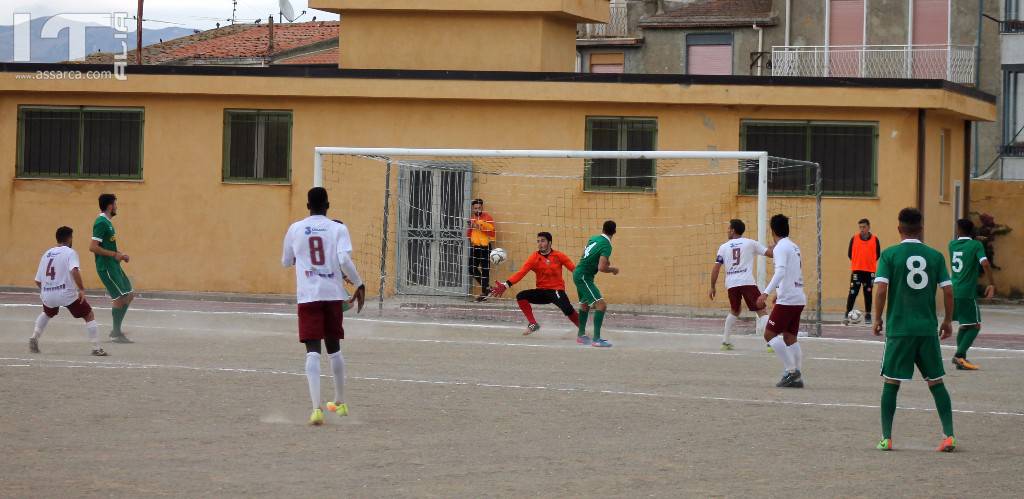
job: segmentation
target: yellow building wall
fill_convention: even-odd
[[[1010,233],[997,237],[994,243],[994,261],[1002,269],[994,271],[998,296],[1020,298],[1024,293],[1024,252],[1020,252],[1024,245],[1024,228],[1021,224],[1021,208],[1024,204],[1024,182],[1016,181],[973,181],[971,187],[971,211],[993,215],[997,224],[1007,225],[1013,229]]]
[[[936,111],[928,111],[926,115],[926,160],[925,203],[923,207],[925,218],[925,243],[940,250],[945,254],[948,243],[953,238],[957,204],[960,205],[961,216],[965,216],[962,200],[955,199],[955,183],[964,184],[964,161],[963,134],[964,122],[962,118]],[[950,170],[945,179],[942,178],[940,163],[944,154],[948,155],[947,166]],[[940,183],[945,183],[946,199],[940,199]],[[949,142],[944,153],[942,136],[944,132]]]
[[[570,72],[574,70],[576,25],[572,19],[546,17],[529,13],[508,13],[500,15],[474,12],[449,12],[441,14],[430,12],[351,11],[343,14],[340,27],[339,66],[344,69],[435,69],[454,70]],[[473,50],[455,50],[468,45]]]
[[[844,304],[848,281],[847,243],[860,217],[870,218],[884,245],[896,243],[896,212],[916,203],[917,110],[779,107],[324,98],[292,98],[180,95],[103,95],[40,93],[0,94],[0,137],[16,137],[17,104],[137,106],[145,108],[144,181],[42,180],[15,179],[16,146],[11,139],[1,143],[0,233],[10,235],[1,242],[0,286],[29,286],[40,254],[51,245],[57,225],[73,226],[88,288],[100,287],[86,247],[99,193],[112,191],[119,196],[120,215],[114,220],[122,248],[133,258],[126,268],[139,290],[165,290],[294,293],[293,271],[279,268],[281,238],[288,224],[305,216],[305,193],[312,181],[313,147],[326,145],[538,149],[584,149],[586,116],[656,116],[659,150],[738,150],[740,122],[745,119],[853,120],[879,123],[878,198],[826,198],[824,203],[823,258],[825,306],[834,309]],[[724,237],[725,225],[707,226],[733,218],[726,212],[753,213],[754,198],[727,195],[709,210],[706,195],[709,186],[729,185],[735,190],[734,174],[725,183],[699,178],[660,182],[657,194],[603,194],[582,192],[579,180],[530,183],[521,176],[507,180],[477,175],[472,196],[487,198],[487,207],[499,221],[499,241],[507,241],[511,261],[495,270],[494,279],[502,278],[533,249],[535,226],[501,226],[502,219],[539,220],[574,229],[556,234],[556,247],[577,258],[583,238],[596,232],[606,217],[621,220],[613,263],[622,269],[620,276],[599,276],[599,283],[611,303],[656,303],[669,301],[708,306],[705,294],[714,251]],[[292,185],[227,184],[221,181],[222,126],[224,108],[291,109],[293,113]],[[358,262],[367,282],[378,280],[381,225],[383,172],[345,170],[339,164],[338,173],[326,175],[333,199],[330,215],[346,221],[357,245],[366,248]],[[952,129],[954,172],[962,172],[962,121],[931,119]],[[950,208],[926,206],[929,236],[951,226]],[[813,226],[805,221],[794,234],[804,250],[805,274],[813,257]],[[707,240],[699,244],[684,238],[685,231],[627,228],[701,225]],[[774,205],[806,215],[814,211],[806,198]],[[548,168],[569,175],[581,175],[581,166]],[[396,216],[393,210],[389,231],[393,251]],[[929,175],[938,170],[933,155],[929,155]],[[707,163],[693,168],[735,168]],[[748,218],[749,235],[756,235],[756,225]]]

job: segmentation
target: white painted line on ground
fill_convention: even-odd
[[[460,323],[421,321],[409,321],[386,319],[376,319],[346,316],[346,321],[423,326],[440,326],[457,328],[486,329],[521,330],[521,326],[515,325]],[[296,313],[227,311],[203,311],[172,309],[157,309],[133,308],[131,312],[184,313],[202,315],[244,315],[249,316],[296,317]],[[622,329],[610,329],[606,330],[612,334],[634,334],[680,336],[697,336],[720,337],[718,333],[708,333],[673,331]],[[876,340],[841,338],[833,338],[801,337],[800,341],[847,343],[882,346],[883,342]],[[1024,352],[1024,350],[1008,348],[973,347],[972,350],[998,352]],[[4,307],[17,308],[38,308],[39,304],[0,304],[0,308]],[[941,345],[944,350],[956,350],[955,345]],[[92,307],[96,310],[111,310],[108,308]]]
[[[352,380],[476,387],[482,388],[523,389],[627,396],[714,401],[748,404],[821,407],[826,408],[853,408],[880,409],[877,405],[853,403],[773,400],[658,393],[631,391],[601,390],[585,388],[555,387],[544,385],[517,385],[466,381],[432,380],[405,378],[371,377],[347,376]],[[39,359],[8,357],[0,357],[3,361],[41,362],[30,367],[125,369],[176,369],[198,371],[306,376],[300,372],[265,369],[210,367],[152,364],[142,364],[94,361],[81,361],[58,359]],[[998,411],[984,411],[960,409],[953,409],[955,413],[1024,417],[1024,412]],[[902,410],[934,412],[932,408],[901,407]],[[70,365],[48,365],[47,362],[58,363],[65,363]],[[327,378],[331,376],[324,374],[320,377]]]

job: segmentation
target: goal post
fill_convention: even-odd
[[[452,149],[315,147],[313,184],[331,190],[332,212],[350,225],[359,267],[379,269],[378,310],[384,311],[386,298],[409,296],[416,299],[400,300],[389,311],[405,308],[431,309],[447,318],[516,320],[515,300],[493,300],[480,304],[469,301],[479,288],[480,275],[473,275],[465,236],[471,199],[485,198],[485,209],[495,217],[495,246],[507,249],[510,261],[491,267],[488,281],[504,280],[535,250],[535,233],[555,233],[554,246],[576,260],[587,237],[600,232],[600,220],[617,220],[622,238],[616,238],[614,262],[639,258],[626,267],[648,275],[634,275],[627,285],[622,277],[602,278],[601,287],[613,292],[608,302],[632,313],[657,312],[662,315],[696,317],[727,309],[722,300],[710,305],[705,298],[716,247],[725,241],[729,220],[736,217],[756,224],[756,240],[769,244],[768,220],[771,213],[781,212],[793,217],[801,232],[799,241],[804,250],[805,281],[819,286],[808,286],[811,334],[820,334],[820,169],[817,164],[771,157],[764,151],[625,151]],[[767,264],[765,257],[758,257],[755,276],[761,288],[766,284]],[[783,180],[784,192],[776,192],[772,179]],[[567,291],[575,302],[570,276],[566,275]],[[702,288],[699,294],[682,286]],[[516,288],[527,289],[529,278]]]

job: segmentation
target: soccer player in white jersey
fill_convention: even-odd
[[[774,264],[775,268],[773,277],[768,286],[758,299],[758,306],[763,307],[769,295],[777,289],[777,295],[763,336],[783,363],[785,372],[777,387],[802,388],[803,382],[801,373],[802,353],[798,338],[800,319],[806,300],[803,288],[802,265],[800,249],[789,237],[789,220],[785,215],[777,214],[769,220],[776,244],[773,249]]]
[[[65,225],[56,230],[56,240],[59,245],[49,249],[43,254],[35,276],[35,283],[40,290],[43,312],[36,318],[33,336],[29,339],[30,353],[40,353],[38,342],[49,320],[58,314],[60,307],[66,307],[73,317],[83,319],[86,323],[88,338],[93,343],[92,356],[106,356],[107,354],[99,345],[97,332],[98,326],[91,307],[85,298],[78,254],[72,248],[73,230]]]
[[[326,408],[340,416],[348,416],[348,407],[344,398],[345,365],[339,342],[344,338],[342,319],[344,302],[357,302],[357,312],[361,311],[365,297],[365,287],[351,257],[352,246],[347,227],[325,216],[329,206],[327,191],[321,187],[314,187],[308,191],[307,197],[310,216],[291,225],[285,236],[281,263],[286,268],[294,265],[296,274],[299,340],[306,345],[305,369],[313,410],[309,420],[311,425],[321,425],[325,421],[321,407],[320,378],[321,340],[326,348],[335,383],[335,397]],[[351,299],[344,286],[345,278],[358,288]]]
[[[722,267],[726,267],[725,282],[731,311],[726,317],[721,350],[733,350],[734,347],[729,338],[741,311],[741,303],[745,302],[749,310],[757,314],[756,328],[757,334],[762,334],[768,319],[764,306],[757,306],[757,300],[761,293],[754,279],[753,272],[754,257],[758,255],[772,256],[771,250],[757,241],[743,237],[745,225],[742,220],[734,219],[729,222],[728,241],[719,247],[711,275],[711,286],[708,293],[711,300],[715,300],[718,277]]]

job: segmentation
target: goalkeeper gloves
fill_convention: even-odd
[[[493,296],[500,297],[505,291],[511,287],[511,283],[507,281],[501,282],[496,281],[494,285],[491,290],[491,295]]]

